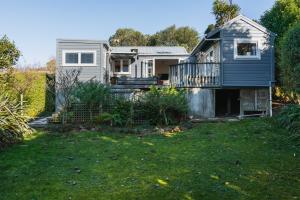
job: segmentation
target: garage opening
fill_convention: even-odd
[[[240,113],[240,90],[234,89],[228,89],[222,90],[224,89],[220,90],[216,90],[215,96],[216,98],[215,106],[216,110],[216,116],[219,117],[229,117],[238,116]]]

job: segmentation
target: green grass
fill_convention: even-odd
[[[299,156],[300,150],[290,144],[286,143],[285,137],[287,133],[283,130],[273,127],[271,121],[264,119],[257,119],[238,122],[222,123],[204,123],[188,131],[167,137],[162,135],[150,135],[142,137],[112,133],[85,132],[64,135],[58,134],[47,134],[39,132],[27,138],[23,144],[14,146],[0,153],[0,199],[93,199],[253,199],[300,199],[300,161]]]

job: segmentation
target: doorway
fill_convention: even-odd
[[[229,117],[238,116],[240,113],[240,90],[236,89],[223,89],[219,90],[216,90],[215,96],[216,100],[215,102],[216,114],[217,117]]]

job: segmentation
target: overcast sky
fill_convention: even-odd
[[[112,1],[106,0],[24,0],[0,0],[1,9],[0,16],[0,36],[6,35],[12,40],[14,40],[17,46],[22,52],[23,56],[20,60],[20,65],[44,65],[50,58],[55,56],[55,47],[57,38],[83,39],[92,39],[107,40],[118,28],[123,27],[133,28],[147,34],[152,34],[171,25],[182,26],[189,26],[193,27],[202,35],[208,24],[214,23],[214,17],[211,13],[211,9],[213,0],[116,0]],[[270,9],[275,0],[233,0],[233,2],[240,5],[242,13],[252,19],[259,19],[265,10]]]

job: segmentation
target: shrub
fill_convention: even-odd
[[[24,134],[32,132],[31,131],[31,130],[27,124],[28,117],[22,114],[20,107],[20,105],[16,103],[16,102],[5,96],[1,95],[0,98],[0,148],[2,148],[14,143],[16,143],[22,141],[23,139]]]
[[[89,107],[93,108],[100,105],[106,105],[110,96],[110,88],[107,86],[97,81],[90,80],[92,81],[78,83],[78,86],[74,88],[72,92],[72,102],[84,104]]]
[[[134,124],[133,123],[133,118],[134,118],[133,114],[133,110],[134,102],[126,99],[122,97],[119,97],[114,100],[114,107],[112,111],[113,115],[115,116],[113,125],[124,126],[126,126]]]
[[[276,120],[279,124],[281,126],[286,128],[291,134],[290,138],[300,141],[300,105],[289,105],[283,108],[283,109],[277,117]]]
[[[100,115],[95,117],[95,122],[98,124],[102,124],[111,125],[112,123],[113,115],[109,113],[105,112],[101,114]]]
[[[183,90],[178,90],[172,87],[168,87],[160,89],[156,87],[151,87],[149,92],[147,92],[140,98],[141,105],[145,114],[146,118],[149,119],[152,124],[164,125],[168,125],[177,123],[182,120],[182,118],[186,115],[188,108],[187,101]]]
[[[294,99],[295,102],[300,102],[300,78],[299,80],[300,74],[300,23],[299,23],[287,31],[287,33],[285,34],[281,43],[281,61],[280,65],[281,69],[281,77],[283,86],[285,91],[290,95],[291,99]]]

